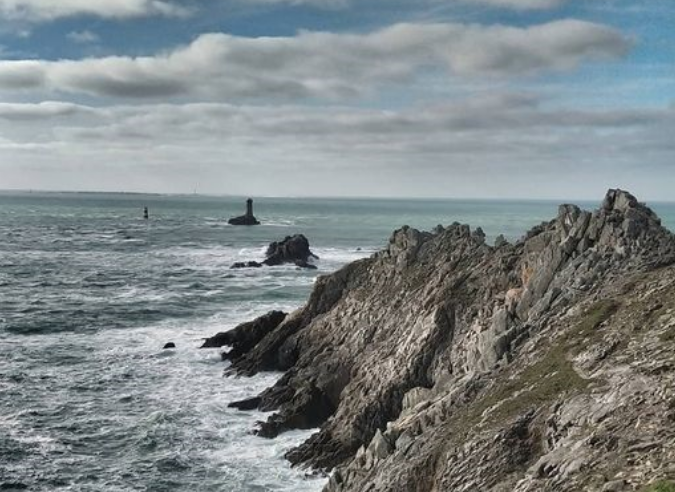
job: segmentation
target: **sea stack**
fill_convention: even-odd
[[[246,202],[247,208],[246,213],[247,214],[232,218],[227,222],[231,225],[244,225],[248,226],[253,225],[259,225],[260,223],[253,214],[253,200],[249,198]]]

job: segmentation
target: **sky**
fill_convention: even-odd
[[[600,199],[608,187],[621,187],[646,200],[675,201],[675,1],[669,0],[0,0],[0,189],[194,193],[263,196],[347,196],[402,197]]]

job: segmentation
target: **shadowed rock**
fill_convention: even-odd
[[[280,311],[272,311],[252,321],[241,324],[229,331],[219,333],[212,337],[206,339],[201,348],[219,348],[225,346],[230,346],[231,350],[223,355],[223,359],[236,359],[253,348],[259,342],[269,333],[275,329],[285,318],[286,314]]]
[[[251,261],[234,263],[231,267],[232,269],[251,268],[259,268],[265,266],[276,266],[286,264],[293,264],[301,268],[314,269],[318,268],[309,261],[320,258],[310,250],[309,242],[305,236],[301,234],[292,236],[288,236],[283,240],[279,242],[274,242],[269,245],[266,252],[266,259],[261,262]]]

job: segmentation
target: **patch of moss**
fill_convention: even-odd
[[[659,481],[644,489],[643,488],[643,492],[675,492],[675,482],[669,481]]]
[[[583,315],[579,324],[573,332],[568,335],[568,339],[578,336],[596,338],[598,334],[597,330],[599,326],[613,316],[620,307],[619,303],[613,300],[603,300],[597,302],[587,309]]]
[[[600,337],[597,328],[616,313],[620,306],[615,300],[604,300],[596,303],[583,314],[577,326],[571,331],[561,338],[534,364],[525,368],[522,372],[511,379],[501,381],[482,399],[477,402],[474,415],[477,422],[486,410],[494,407],[487,420],[496,423],[515,416],[528,409],[549,404],[563,394],[585,390],[590,383],[577,373],[567,355],[575,347],[582,343],[587,347],[589,337],[594,341]]]
[[[529,408],[538,407],[551,403],[563,393],[584,389],[588,386],[588,382],[579,376],[566,356],[567,351],[564,344],[560,344],[550,349],[548,353],[533,365],[529,366],[513,379],[505,381],[497,386],[484,398],[477,405],[476,414],[480,415],[488,409],[494,407],[489,416],[490,421],[499,421],[513,417]]]

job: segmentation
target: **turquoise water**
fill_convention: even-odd
[[[266,417],[258,413],[238,413],[227,408],[227,402],[256,394],[277,379],[276,373],[249,379],[225,379],[218,351],[197,349],[201,339],[272,309],[293,310],[305,301],[316,275],[332,271],[349,261],[371,254],[385,245],[392,231],[405,224],[422,229],[457,221],[483,227],[489,239],[501,233],[514,240],[533,225],[556,216],[557,202],[414,200],[257,199],[254,212],[264,224],[250,229],[227,226],[226,218],[243,213],[243,198],[102,194],[0,193],[0,486],[1,490],[68,491],[320,491],[325,479],[305,477],[304,471],[290,469],[282,454],[309,434],[297,431],[270,442],[250,435],[256,421]],[[232,262],[261,259],[268,243],[293,233],[305,233],[320,259],[318,272],[286,267],[230,271]],[[652,204],[671,230],[675,229],[675,204]],[[177,351],[161,350],[168,340],[177,343]],[[150,221],[141,219],[144,205],[150,207]]]

